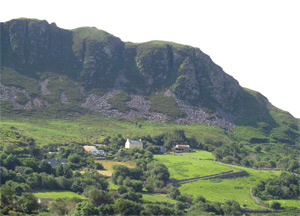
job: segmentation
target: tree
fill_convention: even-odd
[[[59,165],[56,169],[56,175],[59,176],[63,176],[64,175],[64,171],[63,166],[64,165],[60,164]]]
[[[0,204],[1,208],[6,207],[10,207],[10,209],[13,205],[13,199],[15,196],[15,191],[11,186],[7,185],[2,185],[0,189],[0,195],[1,199],[0,200]]]
[[[271,208],[276,209],[274,210],[279,210],[281,208],[281,204],[278,202],[275,201],[271,203]]]
[[[178,201],[175,205],[175,209],[178,210],[184,210],[186,207],[185,203],[180,201]]]
[[[242,215],[242,211],[240,207],[239,203],[233,200],[227,200],[223,206],[223,210],[225,215],[232,215],[237,216]]]
[[[71,154],[69,155],[67,160],[72,163],[76,163],[76,164],[80,162],[80,156],[76,154]]]
[[[99,213],[98,209],[97,208],[93,206],[94,205],[88,202],[81,202],[77,204],[75,209],[72,213],[71,215],[74,216],[92,215],[98,215]]]
[[[260,146],[256,146],[255,149],[256,152],[259,153],[261,152],[262,148]]]
[[[102,205],[98,207],[99,213],[101,215],[113,215],[115,214],[115,210],[113,205],[111,204],[104,204],[106,205]]]
[[[14,170],[16,166],[20,166],[21,164],[21,163],[18,158],[14,155],[10,154],[6,159],[4,163],[5,167],[8,169]]]
[[[40,161],[39,168],[40,173],[41,172],[45,172],[49,174],[53,173],[52,172],[52,167],[48,162],[44,161],[42,161],[41,163]]]
[[[118,199],[115,203],[115,208],[117,211],[118,212],[123,215],[139,215],[142,209],[140,205],[132,201],[123,199]]]
[[[95,190],[97,189],[90,191],[90,200],[93,205],[97,207],[103,204],[109,204],[113,202],[112,198],[104,191],[102,190]]]
[[[38,209],[38,205],[37,198],[31,193],[27,193],[25,191],[17,202],[17,205],[18,207],[22,212],[31,214],[33,211]]]
[[[205,203],[206,202],[206,198],[201,195],[198,195],[195,201],[195,203],[201,202]]]
[[[51,215],[66,215],[68,211],[67,206],[65,200],[64,200],[60,198],[59,198],[57,199],[56,199],[51,203],[49,207],[49,212],[50,210]]]
[[[132,185],[131,186],[135,192],[142,192],[143,186],[143,182],[139,180],[131,180]]]
[[[170,193],[170,197],[173,199],[174,199],[178,198],[176,197],[180,195],[180,191],[177,189],[179,188],[173,187]]]

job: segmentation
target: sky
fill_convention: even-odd
[[[142,42],[153,40],[159,40],[170,41],[197,47],[210,56],[215,63],[222,67],[224,71],[234,77],[244,87],[258,91],[268,98],[273,105],[288,112],[300,119],[300,0],[294,0],[166,0],[57,0],[0,0],[0,22],[22,17],[46,20],[50,23],[55,22],[60,28],[72,29],[84,26],[92,26],[110,33],[118,37],[123,41]]]

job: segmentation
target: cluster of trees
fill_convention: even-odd
[[[15,211],[19,212],[23,212],[29,214],[30,214],[37,209],[38,209],[39,205],[37,201],[37,198],[31,193],[23,192],[21,196],[16,196],[15,191],[14,189],[7,185],[5,185],[0,187],[0,198],[1,196],[0,202],[0,206],[1,206],[0,210],[0,214],[2,215],[11,213],[13,214],[17,213]]]
[[[228,200],[224,203],[214,202],[210,202],[205,199],[202,195],[199,195],[196,199],[194,205],[189,209],[188,214],[189,215],[193,216],[202,215],[207,215],[207,213],[217,215],[231,215],[238,216],[243,214],[243,212],[238,202],[232,200]]]
[[[124,215],[139,215],[144,216],[157,215],[174,216],[179,215],[183,215],[183,211],[177,210],[178,209],[173,209],[164,205],[152,204],[145,205],[126,199],[119,198],[112,204],[102,204],[98,207],[94,205],[90,202],[81,202],[76,204],[75,209],[68,214],[72,216],[91,215],[113,215],[117,214]],[[60,212],[65,214],[65,212]],[[64,215],[60,214],[58,215]]]
[[[254,151],[250,151],[249,148],[246,148],[246,145],[243,141],[238,144],[234,142],[223,144],[221,146],[217,146],[213,152],[216,159],[222,161],[229,163],[239,164],[247,167],[268,168],[282,168],[291,172],[300,173],[300,165],[298,161],[298,154],[295,152],[288,153],[287,156],[276,154],[275,153],[272,157],[268,156],[263,157],[258,155],[264,155],[262,151],[268,152],[272,149],[267,145],[262,148],[262,147],[258,145],[254,147]]]
[[[132,189],[121,190],[124,191],[129,191],[140,192],[144,186],[149,192],[159,191],[162,188],[166,186],[166,185],[169,180],[170,175],[167,168],[164,164],[153,162],[153,154],[149,151],[142,149],[131,149],[123,150],[121,149],[117,155],[117,158],[124,158],[132,160],[135,160],[137,164],[137,168],[129,168],[125,166],[121,165],[116,165],[113,167],[114,171],[112,175],[112,180],[115,184],[124,186],[120,188],[128,187]]]
[[[265,181],[261,180],[253,189],[254,194],[264,200],[277,199],[289,199],[296,198],[299,196],[300,192],[299,183],[300,185],[300,177],[298,176],[287,173],[282,173],[280,176],[275,178],[269,179]]]

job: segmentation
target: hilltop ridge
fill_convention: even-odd
[[[2,110],[4,114],[12,112],[46,112],[51,113],[51,109],[55,113],[66,112],[80,115],[90,111],[96,111],[110,117],[121,117],[132,121],[139,117],[148,120],[167,122],[176,122],[181,124],[192,123],[203,123],[229,129],[236,125],[256,125],[261,121],[272,127],[276,127],[282,123],[275,113],[279,113],[289,120],[287,126],[298,131],[297,120],[288,113],[283,112],[276,108],[261,94],[241,87],[237,80],[223,71],[221,67],[214,63],[209,56],[204,53],[198,48],[165,41],[152,41],[144,43],[123,42],[118,38],[104,31],[91,27],[82,27],[71,30],[67,30],[57,27],[55,23],[50,24],[46,21],[22,18],[9,21],[1,24],[1,90]]]

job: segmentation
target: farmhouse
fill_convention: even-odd
[[[48,163],[53,167],[57,167],[61,164],[65,164],[68,162],[65,160],[51,159],[44,159],[43,161],[47,162]]]
[[[175,148],[175,152],[177,153],[186,152],[190,152],[190,146],[188,145],[176,145]]]
[[[138,140],[133,140],[127,139],[126,143],[125,144],[125,148],[130,149],[139,148],[143,149],[143,144],[141,140],[137,141]]]
[[[99,150],[94,146],[85,146],[83,147],[86,152],[96,155],[106,155],[106,152],[103,150]]]

